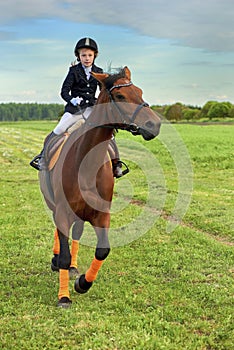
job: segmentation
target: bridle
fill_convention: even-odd
[[[111,106],[111,110],[113,105],[114,109],[115,108],[121,117],[121,123],[117,125],[116,129],[123,129],[129,131],[134,134],[138,134],[139,128],[135,122],[137,115],[143,107],[149,107],[149,103],[144,102],[137,106],[131,117],[127,117],[130,121],[130,123],[126,121],[126,116],[121,109],[114,99],[111,93],[115,88],[119,88],[126,87],[133,85],[134,84],[130,81],[129,83],[123,84],[113,85],[110,89],[106,89],[110,98]]]
[[[121,118],[121,123],[114,123],[101,125],[92,123],[87,118],[86,124],[90,125],[89,126],[105,128],[109,128],[117,130],[119,129],[128,131],[132,133],[133,134],[138,134],[140,129],[140,128],[135,122],[137,115],[143,107],[149,107],[148,103],[144,102],[137,106],[131,117],[127,116],[126,115],[121,109],[114,99],[111,93],[114,89],[118,88],[127,87],[133,85],[132,81],[128,82],[130,83],[113,85],[110,89],[105,88],[109,96],[111,104],[110,108],[113,112],[113,109],[117,110],[117,111]]]

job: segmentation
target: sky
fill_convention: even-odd
[[[111,67],[114,68],[128,66],[132,74],[132,82],[143,90],[143,98],[151,105],[156,104],[160,105],[178,102],[202,106],[209,100],[234,102],[234,0],[117,0],[85,0],[7,0],[0,3],[0,35],[1,49],[0,72],[1,81],[0,88],[0,103],[13,102],[64,103],[60,95],[61,85],[68,72],[71,62],[75,60],[74,49],[76,42],[82,37],[91,37],[99,44],[99,54],[95,63],[106,71]]]

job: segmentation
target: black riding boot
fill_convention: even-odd
[[[119,153],[118,148],[114,137],[110,140],[110,144],[113,151],[112,157],[112,161],[113,173],[114,177],[119,178],[123,176],[122,169],[122,163],[120,161],[119,157]]]
[[[115,159],[112,159],[112,161],[113,173],[114,177],[119,178],[123,176],[122,168],[122,164],[120,160],[119,159],[119,158]]]
[[[59,135],[56,135],[53,131],[48,135],[47,136],[44,141],[44,146],[42,150],[38,155],[34,157],[30,163],[29,162],[30,166],[31,166],[37,170],[41,170],[40,165],[40,160],[42,159],[44,150],[46,144],[52,137],[57,136]]]

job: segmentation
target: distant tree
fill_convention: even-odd
[[[172,105],[168,106],[167,107],[165,111],[165,117],[170,121],[177,121],[181,120],[183,116],[182,111],[182,107],[183,105],[179,102],[176,103]]]
[[[196,105],[195,106],[188,104],[190,105],[185,105],[186,108],[200,110],[202,109],[200,106]]]
[[[210,120],[215,118],[220,119],[225,118],[229,116],[229,112],[232,107],[232,105],[228,102],[217,102],[213,104],[209,110],[208,114],[207,115]]]
[[[233,104],[231,108],[230,108],[228,117],[233,118],[234,118],[234,106]]]
[[[163,116],[165,111],[166,106],[164,104],[163,106],[157,105],[153,105],[152,104],[151,109],[157,113],[161,116]]]
[[[183,119],[187,120],[188,121],[199,119],[200,113],[200,109],[196,109],[192,108],[193,109],[187,108],[186,107],[183,111]]]
[[[212,106],[218,102],[215,101],[210,101],[206,102],[204,106],[203,106],[201,110],[201,113],[200,117],[203,118],[207,118],[208,116],[209,111]]]

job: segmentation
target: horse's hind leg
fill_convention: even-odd
[[[69,270],[70,277],[76,276],[79,274],[78,271],[78,265],[77,261],[79,248],[79,241],[82,234],[83,233],[84,223],[82,220],[78,220],[80,221],[76,221],[72,228],[72,234],[71,253],[71,264]]]
[[[60,244],[58,234],[58,230],[56,227],[54,234],[53,252],[54,255],[51,261],[51,267],[52,271],[59,271],[58,262],[60,250]]]
[[[69,289],[69,269],[71,262],[71,258],[68,240],[68,237],[64,235],[58,230],[58,234],[60,243],[60,251],[58,263],[59,269],[59,289],[58,296],[59,300],[58,302],[58,306],[63,307],[68,307],[71,303]]]
[[[104,261],[108,255],[110,251],[110,247],[108,237],[108,229],[106,228],[95,228],[98,240],[95,253],[95,256],[89,268],[86,273],[77,278],[75,282],[75,290],[79,293],[85,293],[89,290],[92,285],[93,281],[97,278],[98,273]]]

